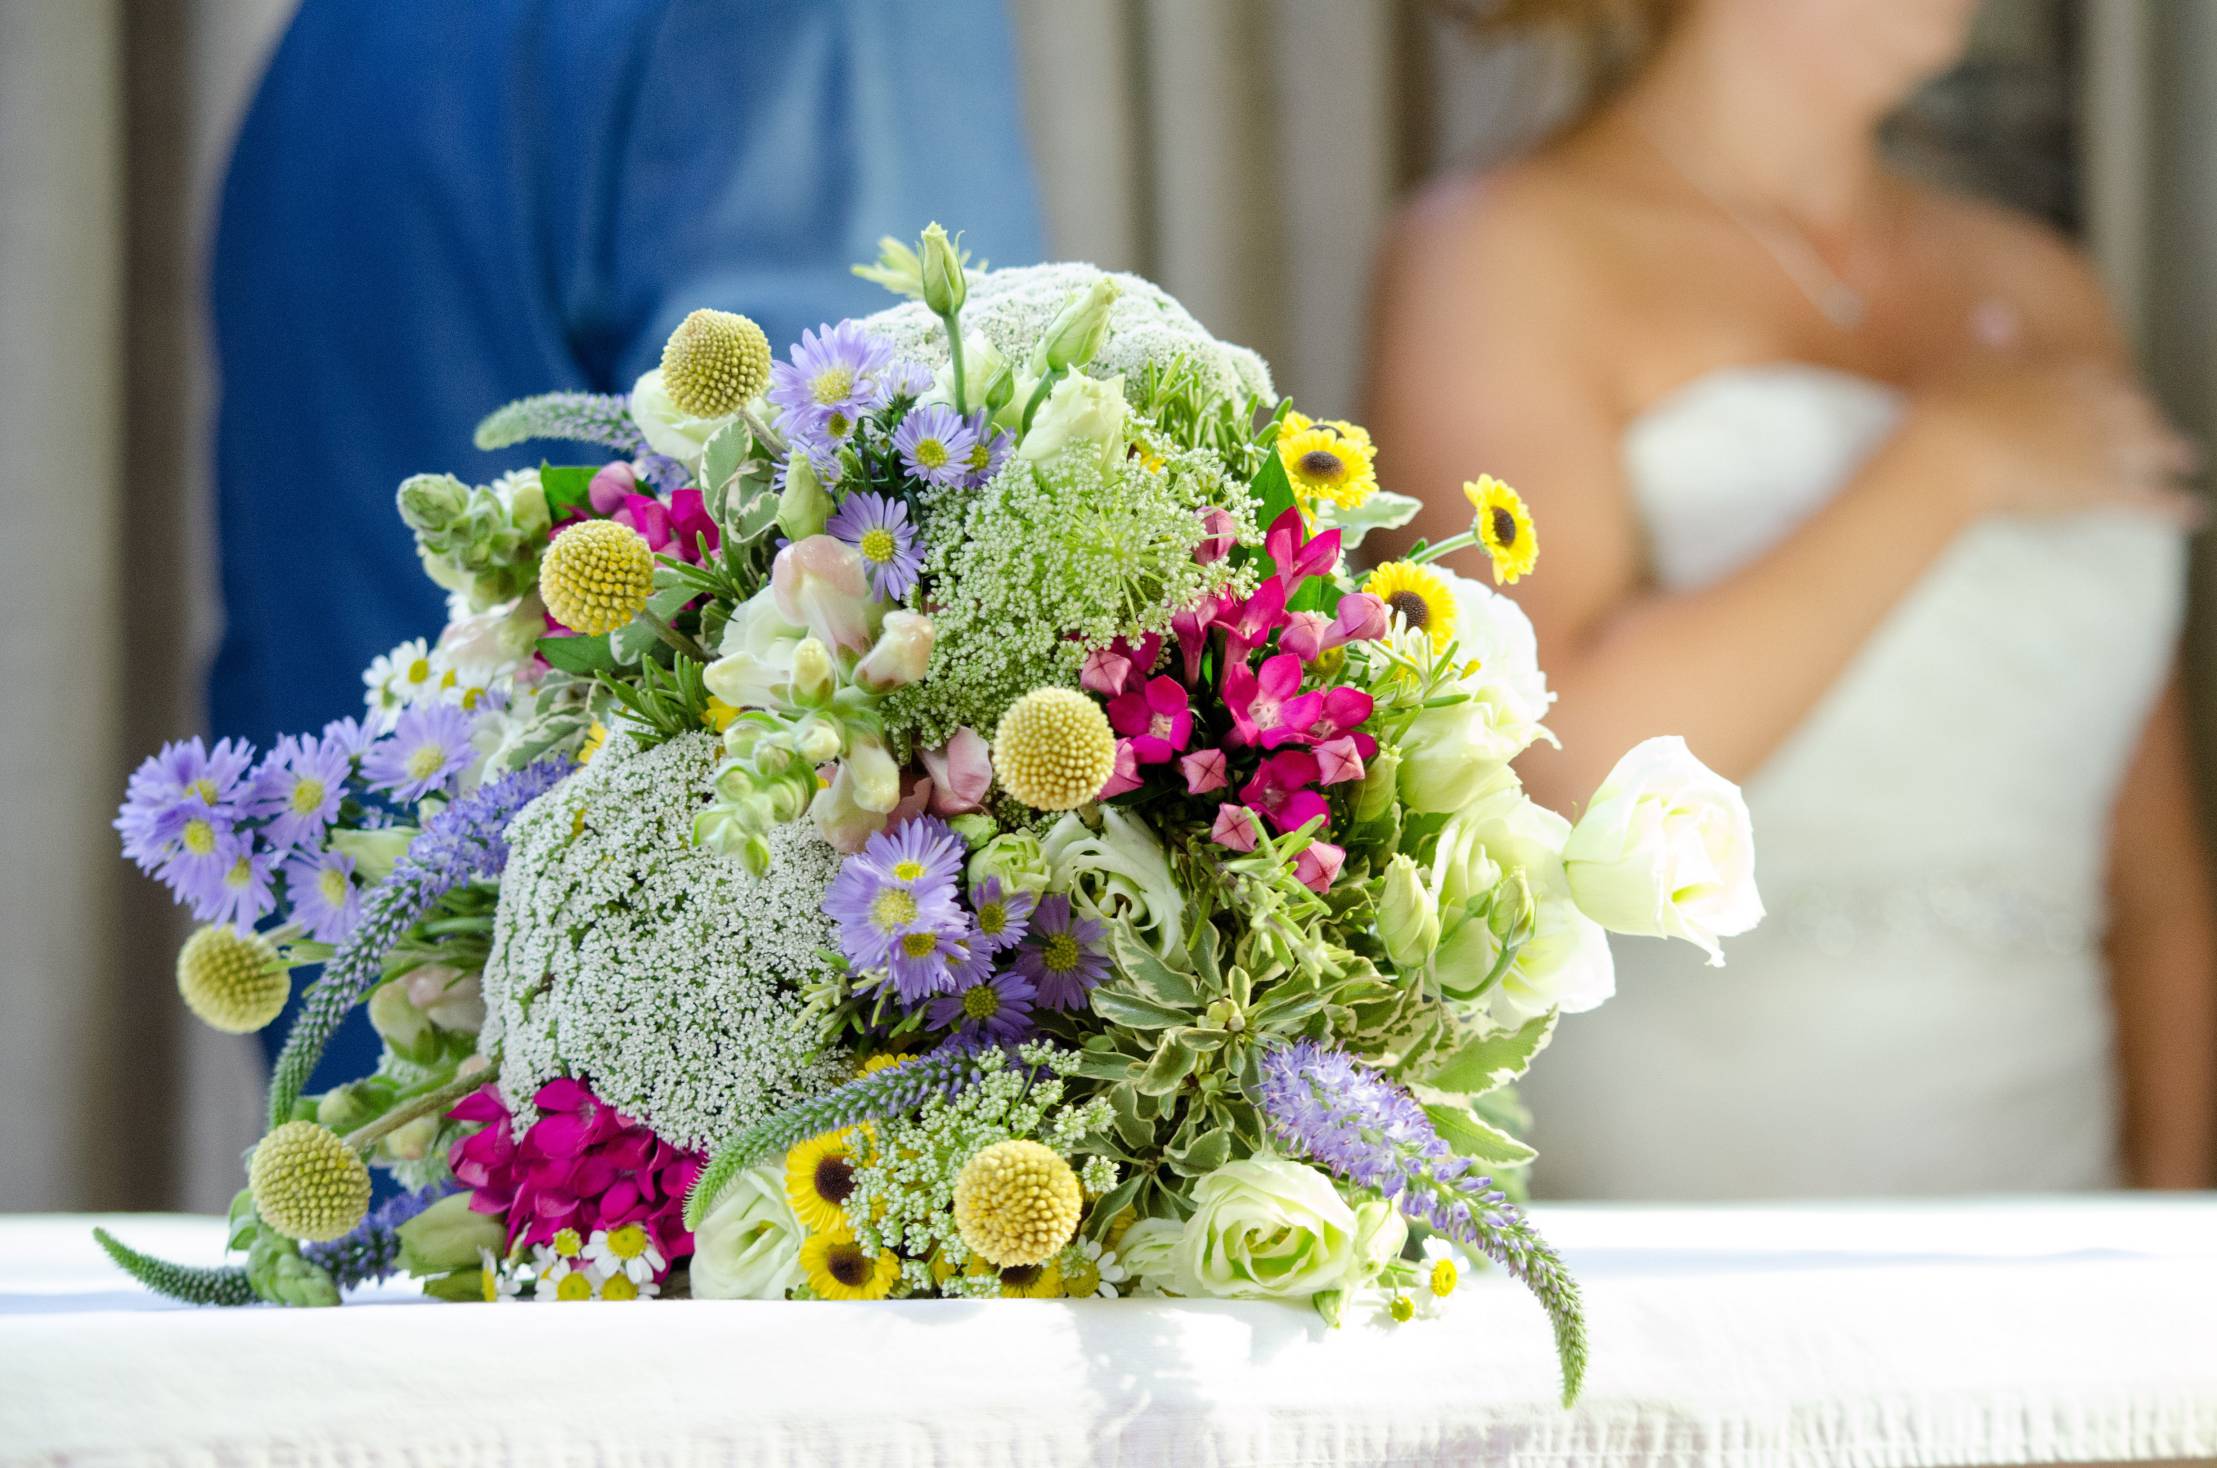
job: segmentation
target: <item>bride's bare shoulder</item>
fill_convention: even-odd
[[[2000,204],[1933,187],[1910,184],[1909,195],[1920,238],[1933,259],[1949,261],[1974,274],[1973,290],[1996,296],[2018,308],[2036,344],[2057,349],[2108,352],[2118,345],[2111,309],[2092,261],[2078,243],[2043,219]]]

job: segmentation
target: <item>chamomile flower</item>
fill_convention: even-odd
[[[389,652],[377,657],[363,674],[366,706],[374,721],[388,728],[401,712],[435,691],[438,675],[425,638],[415,638],[400,644]]]
[[[1105,1248],[1101,1241],[1080,1235],[1063,1253],[1059,1262],[1065,1294],[1070,1297],[1088,1297],[1117,1298],[1117,1286],[1128,1278],[1128,1272],[1113,1250]]]
[[[599,1287],[599,1298],[604,1301],[623,1301],[654,1297],[659,1294],[660,1285],[652,1280],[638,1281],[623,1273],[601,1273]]]
[[[877,1300],[887,1298],[899,1274],[899,1262],[891,1250],[880,1250],[874,1255],[865,1255],[860,1244],[849,1237],[813,1232],[801,1245],[800,1261],[814,1295],[823,1300]]]
[[[634,1221],[611,1229],[595,1230],[584,1246],[584,1258],[601,1272],[603,1279],[612,1282],[619,1276],[634,1286],[652,1283],[666,1267],[665,1259],[644,1227]]]
[[[543,1301],[568,1302],[591,1300],[600,1297],[600,1285],[595,1271],[567,1257],[559,1258],[548,1268],[539,1274],[535,1298]]]
[[[1398,617],[1407,628],[1424,633],[1435,653],[1445,649],[1453,640],[1458,609],[1450,587],[1442,575],[1431,567],[1403,560],[1380,564],[1363,582],[1361,590],[1382,600],[1389,614]]]
[[[1481,475],[1477,480],[1465,483],[1462,491],[1474,510],[1473,530],[1491,558],[1496,584],[1512,584],[1533,570],[1538,552],[1536,535],[1529,512],[1514,489],[1489,475]]]
[[[517,1299],[527,1276],[482,1247],[479,1252],[481,1261],[480,1282],[482,1297],[486,1303],[498,1303]]]

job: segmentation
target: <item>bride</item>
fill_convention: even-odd
[[[1431,505],[1412,530],[1438,539],[1468,526],[1457,483],[1482,466],[1523,490],[1554,553],[1516,594],[1537,625],[1557,687],[1560,753],[1535,748],[1522,769],[1537,798],[1568,811],[1594,787],[1612,753],[1648,732],[1682,732],[1703,760],[1747,785],[1771,918],[1709,973],[1658,943],[1621,952],[1617,998],[1563,1026],[1532,1085],[1543,1191],[1581,1196],[1758,1196],[2209,1185],[2217,1155],[2217,947],[2175,668],[2194,454],[2135,382],[2085,260],[2030,221],[1889,173],[1874,141],[1881,117],[1962,51],[1970,0],[1511,0],[1494,15],[1587,27],[1630,18],[1646,38],[1626,81],[1577,127],[1522,163],[1434,188],[1399,221],[1380,270],[1371,427],[1394,448],[1393,480]]]

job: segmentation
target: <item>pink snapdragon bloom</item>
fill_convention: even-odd
[[[1227,755],[1221,748],[1209,747],[1181,756],[1178,762],[1179,768],[1186,781],[1188,794],[1198,795],[1224,788],[1229,783]]]
[[[1343,866],[1346,854],[1343,848],[1323,840],[1314,840],[1296,857],[1294,868],[1296,878],[1313,891],[1322,894],[1328,891]]]
[[[1139,764],[1132,739],[1124,738],[1117,741],[1112,772],[1095,796],[1096,800],[1107,800],[1141,787],[1144,781],[1139,772]]]
[[[1235,852],[1251,852],[1258,843],[1258,821],[1254,812],[1243,805],[1226,803],[1220,804],[1211,832],[1211,840]]]
[[[1250,668],[1244,660],[1233,662],[1225,674],[1222,697],[1235,725],[1229,737],[1235,745],[1259,745],[1270,748],[1299,737],[1320,715],[1323,700],[1321,693],[1301,693],[1302,665],[1300,659],[1291,653],[1279,653],[1264,659],[1258,668]]]
[[[790,624],[802,626],[833,650],[862,654],[875,642],[870,616],[871,598],[861,551],[828,534],[818,534],[784,546],[774,558],[771,579],[772,599],[779,614]]]
[[[1281,512],[1265,533],[1264,549],[1275,567],[1275,577],[1288,591],[1309,577],[1329,574],[1338,564],[1341,551],[1341,533],[1336,529],[1312,538],[1305,538],[1300,508],[1294,507]]]
[[[512,1118],[495,1087],[489,1085],[466,1098],[448,1114],[454,1119],[484,1123],[481,1129],[453,1144],[449,1159],[455,1177],[472,1190],[471,1211],[505,1217],[510,1249],[548,1242],[564,1227],[585,1235],[634,1223],[641,1225],[665,1260],[673,1264],[692,1253],[692,1237],[682,1222],[684,1196],[706,1160],[701,1155],[672,1147],[646,1128],[623,1119],[579,1080],[558,1077],[541,1086],[532,1099],[540,1118],[519,1138],[514,1137]]]
[[[1196,563],[1207,564],[1226,559],[1236,544],[1237,521],[1231,513],[1223,508],[1211,506],[1197,512],[1202,522],[1203,533],[1193,552]]]
[[[1188,692],[1176,678],[1161,675],[1148,680],[1143,688],[1133,688],[1109,700],[1106,713],[1115,732],[1128,737],[1138,764],[1165,764],[1185,748],[1191,736],[1193,719]]]
[[[1321,817],[1328,828],[1329,808],[1323,796],[1312,788],[1322,774],[1316,756],[1305,749],[1288,749],[1271,755],[1262,761],[1255,774],[1240,791],[1241,801],[1262,813],[1281,834],[1292,830]]]
[[[1190,685],[1198,679],[1200,665],[1210,631],[1237,601],[1228,591],[1220,591],[1203,597],[1193,605],[1173,615],[1172,628],[1182,655],[1184,681]]]
[[[944,818],[979,810],[991,788],[993,774],[989,744],[976,730],[962,725],[940,748],[923,750],[920,757],[930,781],[929,810]]]

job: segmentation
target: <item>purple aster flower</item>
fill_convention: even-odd
[[[1032,1011],[1036,993],[1031,981],[1014,972],[992,973],[989,966],[973,961],[966,976],[957,978],[954,992],[931,1001],[926,1018],[933,1027],[951,1031],[956,1038],[1013,1044],[1028,1037],[1033,1030]]]
[[[977,439],[963,419],[944,404],[932,404],[914,409],[906,415],[893,435],[893,444],[907,472],[919,480],[941,487],[961,484],[969,471],[969,458]]]
[[[429,795],[447,793],[454,778],[466,768],[475,754],[471,743],[472,717],[456,705],[426,702],[404,710],[389,736],[375,744],[363,761],[363,772],[371,787],[389,794],[403,803],[414,803]]]
[[[852,319],[803,333],[800,341],[789,348],[789,360],[772,364],[768,400],[779,408],[779,428],[794,440],[844,442],[862,416],[881,404],[882,376],[892,364],[891,345],[871,335]]]
[[[1042,896],[1033,912],[1027,937],[1013,961],[1013,969],[1033,982],[1039,1004],[1054,1010],[1069,1011],[1084,1008],[1089,991],[1108,974],[1109,961],[1101,945],[1103,924],[1075,914],[1066,895]]]
[[[242,841],[236,856],[209,891],[212,901],[195,914],[204,921],[226,923],[242,931],[251,929],[276,908],[274,880],[282,852]]]
[[[967,422],[975,441],[965,464],[966,475],[963,482],[969,488],[981,487],[992,479],[1000,470],[1014,446],[1014,437],[1007,430],[991,428],[985,409],[974,411]]]
[[[886,981],[903,1002],[912,1007],[931,995],[955,990],[958,970],[966,971],[983,958],[972,951],[970,927],[958,915],[954,922],[942,925],[914,927],[898,936],[891,944]]]
[[[234,829],[222,818],[211,815],[193,817],[184,824],[180,838],[155,874],[168,886],[176,903],[188,907],[201,921],[211,921],[226,902],[226,879],[240,860],[250,855],[254,846],[250,835]]]
[[[362,757],[377,737],[376,731],[354,716],[347,716],[330,721],[322,728],[321,735],[325,742],[337,748],[351,760]]]
[[[1258,1104],[1274,1136],[1341,1178],[1396,1201],[1405,1216],[1482,1252],[1530,1289],[1550,1314],[1562,1367],[1566,1404],[1576,1396],[1584,1371],[1586,1342],[1578,1289],[1555,1253],[1487,1176],[1477,1174],[1471,1160],[1454,1154],[1414,1096],[1382,1074],[1309,1040],[1262,1053]]]
[[[335,850],[296,853],[282,870],[293,918],[302,924],[313,940],[334,945],[344,941],[361,921],[361,890],[354,880],[355,858]]]
[[[975,934],[972,942],[981,953],[989,955],[1009,949],[1022,941],[1037,899],[1029,890],[1020,888],[1005,892],[999,877],[989,877],[971,893]]]
[[[935,381],[933,371],[910,359],[898,359],[887,369],[880,381],[880,397],[877,406],[882,407],[899,398],[915,399],[931,388]]]
[[[915,584],[922,562],[916,551],[916,529],[905,501],[865,490],[849,494],[825,525],[830,534],[860,551],[875,594],[889,601],[899,601]]]
[[[114,824],[122,838],[124,853],[144,870],[155,871],[188,844],[198,856],[211,855],[213,835],[229,832],[242,813],[239,805],[248,788],[246,777],[255,757],[252,745],[223,739],[210,751],[198,737],[169,743],[138,766],[127,782],[126,796]]]
[[[962,860],[962,843],[945,823],[929,816],[912,818],[889,831],[872,835],[862,852],[847,856],[824,897],[823,912],[837,923],[840,948],[857,973],[887,969],[894,963],[897,947],[911,936],[930,934],[933,941],[909,963],[911,973],[922,962],[927,970],[943,939],[961,938],[967,925],[956,898],[956,882]],[[917,989],[911,999],[931,990]]]
[[[352,768],[351,759],[341,741],[290,737],[280,740],[257,771],[246,813],[269,820],[262,836],[275,847],[311,849],[321,844],[324,833],[337,816]]]

